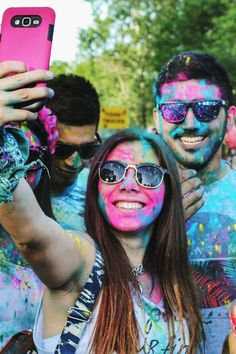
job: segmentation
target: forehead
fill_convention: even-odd
[[[111,151],[107,157],[107,160],[119,160],[132,164],[137,164],[145,162],[150,162],[154,163],[159,164],[159,160],[156,152],[155,151],[148,142],[144,141],[126,141],[128,142],[123,142],[119,144]]]
[[[62,123],[58,122],[57,127],[59,135],[59,140],[65,143],[73,144],[78,145],[85,143],[94,141],[95,134],[96,130],[96,125],[88,125],[78,126],[66,125]]]
[[[161,96],[160,101],[163,102],[169,100],[189,100],[218,99],[222,98],[222,94],[220,88],[213,84],[209,84],[203,79],[198,80],[194,79],[190,79],[192,80],[175,81],[168,83],[163,84],[161,88]]]

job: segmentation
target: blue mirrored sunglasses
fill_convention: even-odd
[[[157,108],[161,111],[163,117],[167,122],[172,123],[181,123],[186,118],[187,114],[189,108],[192,108],[194,114],[197,119],[204,122],[209,122],[217,118],[221,107],[228,107],[228,101],[224,100],[195,100],[190,102],[182,101],[169,102],[165,103],[157,104]]]

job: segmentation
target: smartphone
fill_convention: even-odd
[[[2,19],[0,45],[0,61],[10,60],[23,61],[27,66],[29,70],[38,69],[48,69],[49,65],[55,20],[55,13],[53,9],[48,7],[13,7],[5,10]]]

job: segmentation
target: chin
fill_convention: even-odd
[[[113,223],[112,227],[116,230],[126,233],[136,233],[142,231],[145,227],[146,226],[138,225],[140,226],[134,225],[127,225],[121,224],[123,225],[116,225],[118,224],[114,225]]]
[[[204,160],[200,159],[192,158],[194,159],[177,159],[178,163],[188,169],[202,170],[201,169],[203,168],[211,161],[212,157],[211,158],[207,156],[205,157],[204,155]]]

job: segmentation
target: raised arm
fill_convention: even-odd
[[[18,248],[31,265],[42,281],[50,288],[57,288],[67,284],[74,279],[78,282],[78,277],[83,277],[83,274],[90,265],[88,261],[89,256],[94,257],[94,249],[93,244],[88,237],[74,233],[75,239],[71,237],[62,229],[58,223],[46,216],[40,208],[31,189],[26,181],[22,178],[14,194],[14,198],[13,202],[3,204],[0,208],[0,221],[5,229],[11,234]]]
[[[4,204],[0,206],[0,222],[14,239],[17,246],[32,266],[36,273],[49,288],[59,288],[63,286],[71,286],[71,282],[77,282],[81,280],[82,284],[89,273],[95,256],[95,250],[94,245],[89,236],[74,233],[74,239],[67,234],[55,221],[47,217],[40,208],[28,183],[22,178],[14,193],[12,202]],[[53,95],[53,91],[45,87],[37,87],[25,88],[26,85],[49,81],[52,76],[49,72],[41,70],[27,72],[23,63],[15,62],[0,63],[0,126],[12,121],[36,119],[37,115],[26,108],[30,106],[30,109],[37,109],[39,102],[45,98]],[[20,105],[26,107],[19,109],[14,105]],[[18,73],[10,76],[6,76],[10,73]]]

